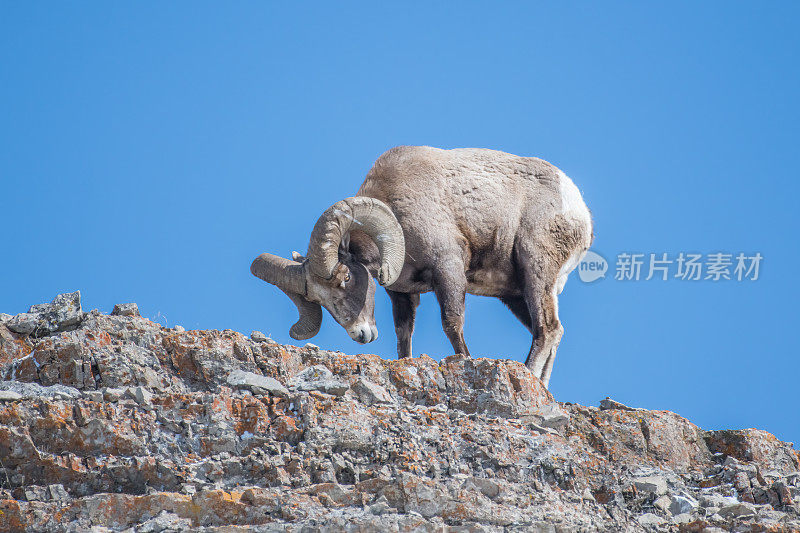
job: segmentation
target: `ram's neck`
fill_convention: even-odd
[[[372,276],[376,278],[380,263],[380,258],[378,248],[369,236],[362,232],[357,230],[350,233],[349,250],[353,258],[365,265]]]

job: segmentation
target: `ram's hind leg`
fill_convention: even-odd
[[[549,383],[557,350],[564,332],[564,329],[557,317],[557,311],[556,314],[556,319],[559,325],[557,329],[557,335],[552,342],[552,347],[546,361],[540,378],[546,388],[549,387]],[[556,300],[555,306],[557,307],[557,302]]]
[[[557,282],[559,271],[558,261],[548,261],[548,256],[523,245],[517,251],[517,261],[522,293],[530,320],[529,328],[533,336],[531,348],[525,363],[528,368],[547,386],[550,377],[557,348],[564,331],[558,317]],[[519,313],[510,305],[512,311],[519,317]]]
[[[558,317],[558,306],[557,299],[552,282],[548,283],[534,278],[530,284],[526,283],[525,296],[532,322],[531,331],[533,335],[533,342],[525,365],[547,386],[548,384],[557,348],[563,334],[563,328]]]

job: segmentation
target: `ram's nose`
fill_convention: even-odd
[[[364,344],[374,341],[378,336],[376,327],[365,324],[360,324],[352,328],[348,333],[354,341]]]

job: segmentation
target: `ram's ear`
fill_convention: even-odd
[[[306,257],[296,251],[292,251],[292,259],[297,262],[301,263],[305,261]]]
[[[343,289],[346,287],[346,282],[350,281],[351,275],[350,270],[348,266],[342,263],[339,263],[334,270],[333,275],[329,281],[332,285],[337,286]]]

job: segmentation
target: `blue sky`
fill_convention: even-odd
[[[595,219],[595,249],[613,262],[606,279],[585,285],[573,274],[560,300],[565,331],[550,387],[559,400],[596,405],[605,395],[635,406],[676,411],[706,429],[758,427],[800,443],[798,330],[797,153],[800,86],[796,3],[517,3],[291,4],[178,2],[166,4],[4,4],[0,10],[0,204],[4,242],[0,273],[0,312],[18,313],[61,292],[81,289],[85,308],[109,312],[115,303],[136,301],[145,316],[190,328],[260,330],[285,343],[296,314],[291,302],[278,290],[249,275],[249,263],[258,253],[304,251],[315,220],[327,206],[356,192],[372,162],[386,149],[399,144],[492,148],[547,159],[562,168],[582,190]],[[761,278],[754,282],[614,281],[614,256],[623,253],[762,253]],[[496,299],[468,297],[465,335],[473,355],[525,360],[531,336]],[[327,315],[315,343],[326,348],[396,357],[389,299],[380,290],[376,307],[380,340],[361,348]],[[413,349],[438,359],[451,353],[433,295],[425,295],[418,317]]]

